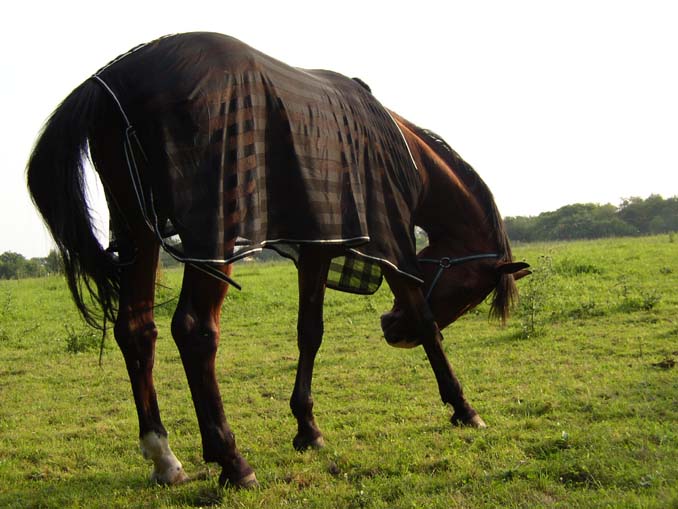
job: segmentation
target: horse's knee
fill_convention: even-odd
[[[204,319],[199,318],[193,313],[184,309],[178,308],[173,317],[171,328],[173,337],[182,355],[189,353],[203,357],[210,357],[215,355],[218,347],[219,339],[219,330],[217,324],[212,320],[208,318]]]
[[[148,356],[153,354],[154,349],[158,334],[156,326],[153,320],[147,321],[140,323],[136,323],[128,319],[119,318],[114,325],[114,336],[117,343],[124,355],[131,354],[135,354],[135,356]]]
[[[304,316],[300,316],[297,322],[297,331],[299,335],[312,336],[322,336],[324,331],[324,322],[321,317],[320,319],[317,318],[308,318]]]
[[[297,325],[297,329],[298,341],[300,349],[308,349],[316,353],[321,344],[324,331],[323,320],[307,320],[299,319]]]

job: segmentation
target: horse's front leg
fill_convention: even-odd
[[[313,413],[313,400],[311,390],[312,378],[315,358],[321,344],[323,332],[323,307],[325,287],[330,258],[326,251],[311,247],[302,247],[298,267],[299,307],[297,323],[299,358],[294,389],[290,401],[290,406],[298,424],[298,431],[293,441],[294,449],[320,448],[324,446],[323,436],[315,421]]]
[[[219,327],[221,306],[227,290],[227,285],[199,270],[187,265],[185,269],[180,299],[172,321],[172,332],[180,353],[189,385],[197,416],[202,439],[203,457],[206,462],[216,462],[223,468],[219,480],[221,485],[230,484],[239,487],[251,487],[257,485],[255,473],[236,447],[235,437],[230,428],[226,419],[215,372],[215,362],[219,339]]]
[[[442,401],[453,406],[454,412],[451,418],[451,422],[456,425],[462,424],[478,428],[485,428],[486,424],[465,398],[461,385],[454,372],[447,358],[442,345],[442,336],[436,325],[435,332],[422,337],[422,343],[435,375]]]
[[[425,351],[436,378],[441,398],[444,403],[452,406],[454,410],[451,420],[454,425],[462,424],[478,428],[485,428],[486,424],[465,398],[461,385],[452,368],[442,346],[442,335],[420,289],[406,282],[397,274],[386,272],[387,280],[396,298],[399,309],[390,312],[382,316],[382,327],[389,342],[393,344],[421,344]]]
[[[139,423],[141,449],[145,458],[153,461],[154,467],[151,478],[161,484],[174,484],[185,481],[187,477],[181,465],[169,447],[168,434],[161,421],[152,374],[157,334],[153,313],[155,275],[157,262],[158,246],[152,238],[146,237],[136,242],[138,250],[135,262],[122,268],[119,306],[119,310],[114,329],[115,338],[123,354],[132,387]],[[131,257],[131,253],[121,252],[122,258]]]

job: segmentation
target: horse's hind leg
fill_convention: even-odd
[[[197,416],[202,439],[204,461],[215,462],[223,466],[219,484],[229,483],[239,487],[248,487],[257,485],[256,477],[253,470],[237,449],[234,436],[226,420],[215,372],[215,361],[219,340],[219,326],[221,306],[227,290],[227,285],[197,269],[187,265],[185,269],[180,299],[172,321],[172,332],[180,353],[190,388]]]
[[[121,133],[123,129],[106,126],[90,135],[90,149],[93,160],[106,190],[111,214],[111,228],[119,241],[120,257],[122,261],[133,260],[121,267],[119,309],[114,329],[115,338],[123,354],[131,383],[139,421],[141,447],[144,457],[153,461],[154,465],[152,479],[162,484],[173,484],[187,479],[181,464],[170,450],[166,431],[161,421],[152,375],[157,334],[153,312],[156,273],[159,247],[154,235],[146,226],[140,212],[131,183],[125,176],[127,171],[120,148],[122,144]]]
[[[154,469],[151,478],[161,484],[174,484],[187,479],[181,464],[169,448],[168,435],[161,421],[152,374],[157,334],[153,313],[155,276],[158,256],[158,246],[153,237],[149,234],[135,240],[136,255],[133,263],[122,268],[119,312],[114,329],[115,338],[123,354],[131,383],[139,421],[140,443],[144,457],[153,461]],[[121,259],[128,259],[134,255],[121,247]]]
[[[305,246],[301,251],[298,268],[299,304],[297,328],[298,336],[299,359],[294,389],[290,402],[292,413],[296,417],[298,425],[298,432],[293,441],[294,447],[298,450],[303,450],[310,447],[317,448],[323,447],[324,441],[313,415],[313,401],[311,393],[311,385],[315,358],[321,344],[323,332],[323,306],[325,286],[330,259],[324,250]]]

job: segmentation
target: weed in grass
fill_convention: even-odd
[[[545,325],[543,322],[543,312],[546,308],[552,291],[550,287],[551,280],[554,273],[552,260],[551,256],[543,255],[538,258],[538,263],[531,267],[532,273],[525,284],[521,285],[520,292],[520,301],[517,314],[519,325],[519,330],[518,337],[526,339],[543,335],[545,331]]]
[[[662,297],[656,290],[651,290],[647,292],[641,291],[641,308],[645,311],[649,311],[655,308],[656,305],[661,301]]]
[[[657,363],[653,363],[652,366],[655,367],[662,369],[670,369],[674,367],[675,367],[676,363],[675,359],[667,357],[663,360]]]
[[[646,289],[632,284],[628,276],[624,275],[618,278],[619,284],[621,288],[621,293],[622,301],[619,306],[619,310],[623,312],[644,311],[651,311],[657,306],[662,299],[662,295],[655,289]]]
[[[0,341],[5,341],[10,339],[10,334],[4,325],[9,323],[11,319],[12,293],[10,288],[4,288],[0,297]]]
[[[66,352],[74,354],[92,351],[99,351],[101,347],[101,337],[99,333],[92,329],[85,329],[77,331],[71,326],[67,324],[63,324],[66,331]]]
[[[587,487],[592,488],[596,487],[600,488],[602,485],[594,473],[585,465],[572,465],[563,470],[560,474],[559,477],[560,482],[567,485],[577,487]]]
[[[599,275],[604,273],[603,269],[591,263],[578,261],[568,258],[564,258],[564,259],[555,264],[553,268],[555,273],[567,276],[575,276],[585,274],[594,274]]]
[[[538,443],[527,448],[525,450],[529,457],[540,460],[547,460],[560,455],[563,451],[573,447],[572,441],[570,439],[569,435],[566,431],[562,431],[560,436],[556,438],[550,438],[546,440],[540,441]]]
[[[598,305],[598,303],[590,296],[589,299],[583,302],[577,307],[569,312],[568,316],[572,318],[582,319],[584,318],[604,316],[606,313],[606,311]]]

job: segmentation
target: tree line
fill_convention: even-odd
[[[504,221],[510,238],[515,241],[542,241],[588,239],[619,236],[636,236],[678,232],[678,196],[665,199],[658,195],[652,195],[645,199],[634,197],[622,200],[619,206],[594,204],[575,204],[562,207],[554,211],[541,213],[537,216],[524,216],[506,217]]]
[[[63,272],[63,265],[60,256],[56,250],[51,250],[47,257],[38,257],[27,259],[21,254],[15,252],[9,251],[0,254],[0,279],[15,279],[31,277],[40,277]]]

